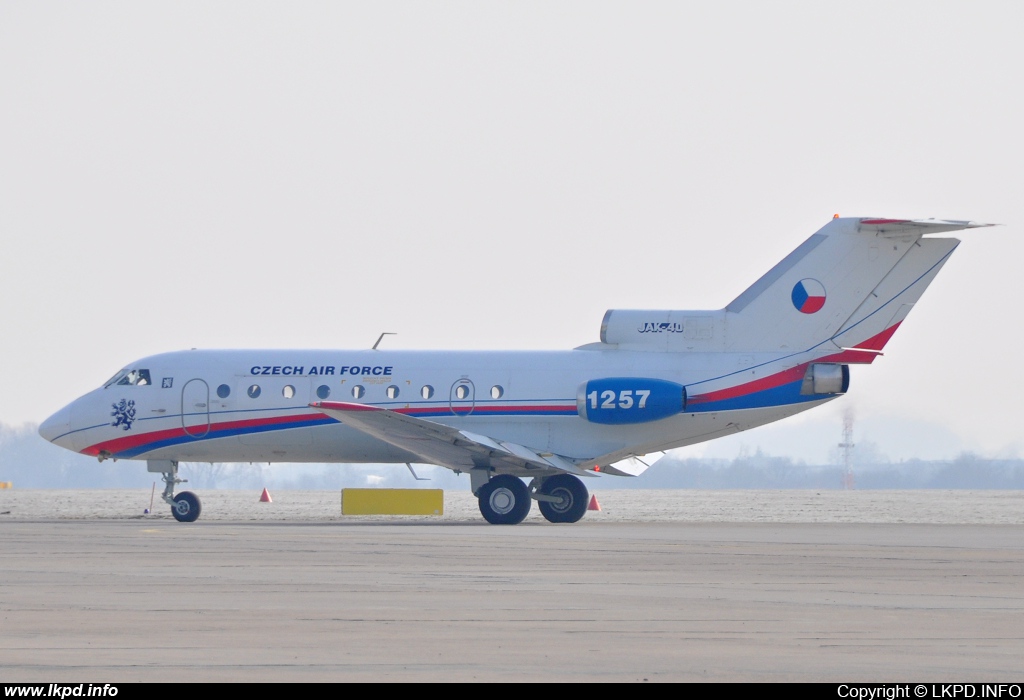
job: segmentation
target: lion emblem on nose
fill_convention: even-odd
[[[112,424],[113,427],[121,426],[123,430],[129,430],[135,419],[136,411],[134,400],[129,400],[121,399],[120,402],[112,404],[113,410],[111,414],[115,419]]]

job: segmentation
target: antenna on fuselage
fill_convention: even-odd
[[[373,350],[377,350],[379,345],[383,338],[387,335],[397,335],[397,332],[382,332],[374,344],[371,349]]]

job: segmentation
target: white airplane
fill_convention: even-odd
[[[40,435],[59,446],[99,458],[146,460],[149,471],[163,473],[164,497],[177,521],[192,522],[200,515],[200,500],[190,491],[175,493],[179,461],[240,462],[428,463],[467,473],[483,517],[492,524],[517,524],[525,518],[534,499],[549,522],[576,522],[586,513],[589,492],[580,478],[601,475],[636,476],[644,469],[630,458],[706,441],[779,420],[835,399],[849,389],[849,365],[872,363],[959,243],[958,239],[924,235],[986,226],[967,221],[836,218],[818,231],[729,304],[718,311],[610,310],[604,315],[599,341],[567,351],[243,350],[194,350],[155,355],[130,364],[101,386],[56,412],[39,427]]]

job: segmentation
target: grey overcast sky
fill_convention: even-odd
[[[7,2],[0,3],[0,317],[4,378],[0,422],[37,422],[141,355],[191,347],[368,347],[381,331],[398,331],[386,344],[403,348],[566,348],[595,340],[606,308],[719,308],[834,215],[961,218],[1005,224],[1000,228],[963,232],[964,242],[874,367],[855,369],[851,396],[778,429],[742,438],[835,444],[841,404],[854,405],[863,424],[927,450],[970,448],[994,455],[1019,453],[1024,381],[1021,365],[1024,76],[1024,4],[1017,2],[406,2]]]

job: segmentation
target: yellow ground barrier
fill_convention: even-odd
[[[11,482],[0,482],[0,489],[9,489],[13,488],[13,483]]]
[[[392,489],[374,488],[368,489],[346,488],[341,491],[341,505],[342,515],[443,515],[443,489]]]

